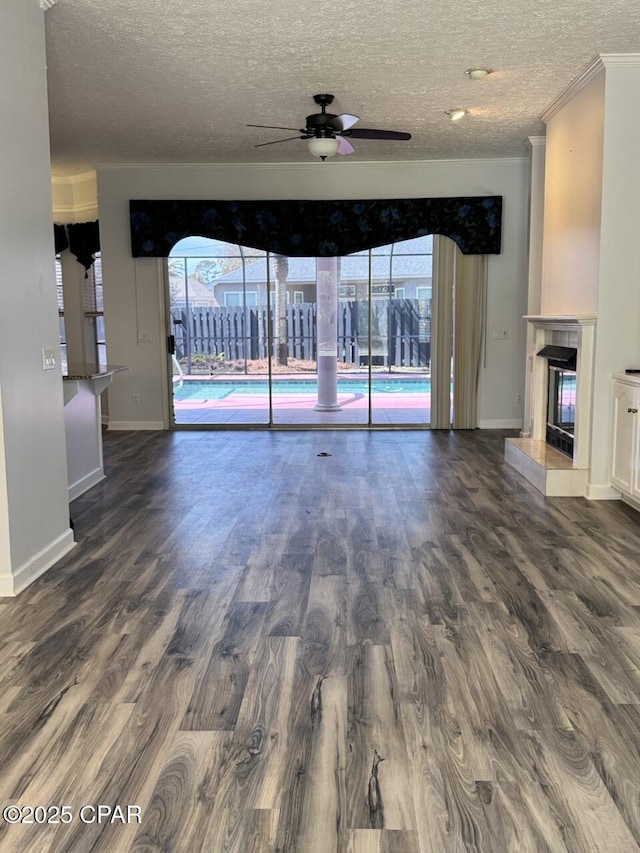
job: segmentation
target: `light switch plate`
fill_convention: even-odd
[[[56,354],[55,350],[51,349],[47,349],[43,348],[42,353],[43,370],[50,370],[56,368]]]

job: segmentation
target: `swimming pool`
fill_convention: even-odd
[[[269,382],[260,380],[240,380],[226,381],[213,379],[209,380],[187,381],[180,387],[174,388],[174,401],[203,400],[221,400],[233,394],[238,395],[267,396],[269,392]],[[413,380],[404,378],[392,379],[378,379],[374,377],[372,384],[372,394],[405,394],[428,395],[431,391],[430,380],[426,379]],[[317,382],[313,380],[274,380],[272,394],[277,395],[315,395],[317,391]],[[368,393],[368,383],[366,379],[338,379],[338,394],[343,395],[367,397]]]

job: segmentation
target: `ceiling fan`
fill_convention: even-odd
[[[249,124],[248,127],[298,131],[298,135],[256,145],[255,147],[262,147],[296,139],[307,140],[309,152],[323,160],[337,154],[346,155],[355,151],[348,138],[383,140],[411,140],[411,133],[376,129],[352,128],[360,120],[356,115],[347,114],[335,115],[327,112],[326,108],[333,102],[334,96],[330,94],[318,94],[313,96],[314,102],[320,106],[321,112],[307,116],[305,128],[299,129],[287,127]]]

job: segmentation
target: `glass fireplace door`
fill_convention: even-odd
[[[549,364],[548,385],[547,434],[547,442],[569,455],[573,455],[573,448],[575,428],[576,384],[576,371]]]

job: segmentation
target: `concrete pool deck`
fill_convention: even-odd
[[[315,375],[285,375],[275,378],[272,393],[273,423],[283,425],[305,424],[310,425],[355,424],[364,425],[368,424],[369,394],[338,392],[338,401],[343,410],[334,412],[318,412],[314,410],[317,394],[308,392],[278,393],[277,382],[315,381]],[[221,399],[174,400],[174,415],[176,424],[228,424],[267,424],[269,420],[269,393],[252,394],[244,392],[235,394],[231,392]],[[428,378],[423,375],[374,374],[371,397],[372,405],[372,421],[374,425],[402,424],[424,426],[430,423],[430,393],[422,391],[416,394],[406,390],[391,393],[375,390],[375,382],[423,382]],[[266,376],[246,377],[236,377],[246,387],[247,380],[265,382]],[[215,379],[185,376],[185,383],[208,381],[215,383]],[[349,374],[344,379],[366,379],[366,376]],[[231,382],[234,378],[227,375],[220,377],[218,381]]]

